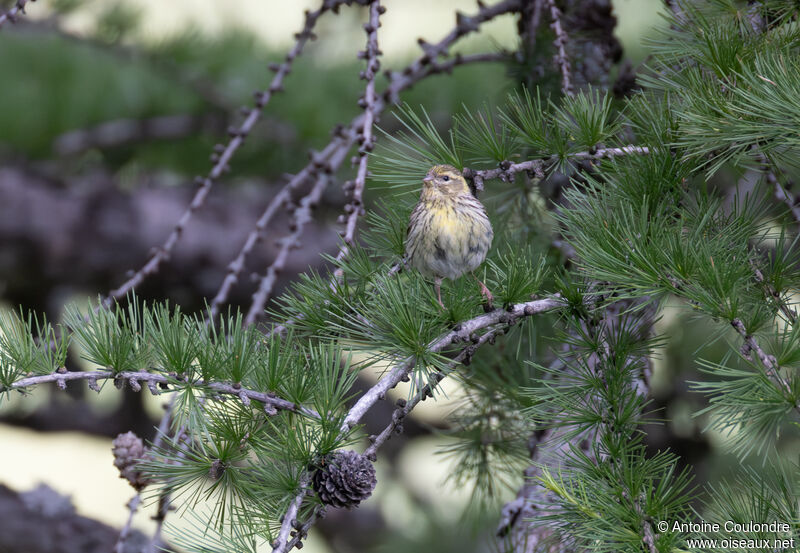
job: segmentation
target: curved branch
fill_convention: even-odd
[[[766,353],[752,334],[748,333],[744,324],[739,318],[735,318],[730,321],[731,325],[743,339],[743,345],[741,351],[742,355],[748,359],[752,359],[751,352],[755,352],[769,380],[787,397],[791,397],[792,391],[790,384],[779,373],[780,366],[775,356]],[[794,409],[800,411],[800,406],[795,402]]]
[[[292,233],[278,240],[281,246],[277,255],[261,279],[257,290],[252,297],[252,302],[244,321],[246,326],[252,326],[263,314],[265,305],[271,294],[278,277],[278,273],[284,269],[291,250],[300,247],[300,239],[306,226],[312,219],[312,210],[319,202],[330,178],[327,173],[318,177],[311,191],[301,200],[300,205],[293,213],[291,225]],[[341,163],[346,154],[346,150],[340,150],[339,155],[328,162],[331,173],[335,171]]]
[[[396,432],[401,431],[403,420],[417,404],[429,397],[433,397],[433,390],[436,384],[428,383],[416,394],[409,400],[398,400],[398,408],[393,412],[391,421],[378,435],[370,436],[370,446],[364,451],[364,455],[372,461],[377,459],[377,449],[381,446]],[[493,343],[495,338],[500,334],[504,333],[514,321],[509,321],[503,325],[493,328],[473,340],[471,344],[463,348],[447,365],[446,369],[452,369],[463,363],[468,363],[472,356],[479,347],[488,342]],[[444,378],[446,371],[437,371],[433,376],[437,384]]]
[[[453,330],[443,335],[429,344],[427,351],[432,352],[440,352],[452,344],[468,342],[467,346],[461,349],[448,365],[453,367],[468,360],[482,344],[493,341],[495,336],[523,318],[556,309],[565,304],[559,294],[551,297],[513,305],[505,309],[497,309],[458,324]],[[412,356],[401,362],[365,393],[351,408],[345,418],[340,430],[342,434],[349,432],[375,403],[385,398],[386,393],[400,382],[406,380],[414,367],[416,359]],[[319,516],[319,509],[315,509],[308,521],[300,526],[301,530],[290,542],[276,540],[273,544],[273,553],[285,553],[298,545],[302,536]],[[396,411],[390,424],[379,436],[371,438],[372,444],[364,453],[374,456],[378,447],[385,442],[403,418],[398,419]],[[406,413],[431,393],[431,388],[427,384],[408,404],[399,406]],[[287,515],[283,518],[280,535],[287,535],[293,526],[298,526],[297,521]],[[305,486],[301,490],[294,499],[292,506],[299,506],[306,493]],[[480,337],[474,336],[474,332],[494,326]],[[438,371],[435,378],[441,380],[445,376]]]
[[[346,153],[355,141],[354,133],[343,132],[335,138],[320,152],[312,156],[312,162],[291,178],[287,184],[273,197],[259,218],[236,257],[228,266],[228,270],[218,291],[212,300],[209,311],[208,322],[214,321],[219,314],[221,306],[225,303],[233,286],[238,280],[241,273],[245,266],[245,261],[257,243],[265,238],[267,227],[270,222],[282,205],[287,204],[291,201],[291,193],[298,188],[308,180],[317,176],[321,167],[328,163],[331,156],[340,152]]]
[[[499,308],[459,324],[455,329],[443,335],[428,346],[427,351],[434,353],[442,351],[452,344],[464,341],[470,341],[472,333],[496,324],[508,324],[521,318],[541,313],[555,309],[563,305],[563,300],[557,295],[550,298],[535,300],[510,306],[506,309]],[[383,398],[388,391],[405,379],[414,367],[416,359],[412,355],[394,368],[375,385],[362,395],[349,411],[342,424],[341,431],[346,432],[356,425],[368,410],[378,401]]]
[[[350,184],[352,192],[351,201],[344,209],[349,212],[343,243],[336,258],[340,260],[344,258],[353,244],[357,219],[363,211],[362,198],[366,182],[368,153],[373,149],[373,125],[378,115],[375,88],[375,77],[380,65],[377,58],[380,53],[377,40],[377,32],[380,25],[379,16],[386,11],[380,4],[379,0],[373,0],[370,5],[369,21],[364,26],[367,36],[367,45],[360,57],[365,57],[368,65],[361,75],[367,82],[363,102],[365,110],[362,123],[357,136],[361,146],[358,151],[359,161],[356,179]],[[327,183],[328,175],[334,173],[344,159],[347,149],[341,148],[328,160],[324,175],[317,176],[317,181],[309,194],[302,199],[300,207],[296,209],[292,217],[293,233],[281,240],[281,249],[263,277],[255,294],[245,322],[248,326],[254,324],[263,313],[264,307],[270,296],[277,278],[277,273],[282,270],[291,249],[297,247],[306,223],[311,220],[311,210],[318,202]]]

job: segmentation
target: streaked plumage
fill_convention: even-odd
[[[466,273],[474,271],[485,259],[493,238],[493,231],[484,207],[471,192],[464,178],[457,169],[449,165],[439,165],[432,168],[423,181],[423,187],[419,202],[411,214],[405,245],[407,262],[424,275],[435,279],[438,300],[441,305],[440,286],[442,278],[455,279]],[[491,301],[491,295],[479,280],[483,294]]]

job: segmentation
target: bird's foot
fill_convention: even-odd
[[[484,308],[486,312],[493,310],[493,296],[484,283],[479,280],[478,281],[481,290],[481,294],[485,299]]]

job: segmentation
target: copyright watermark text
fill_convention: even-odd
[[[785,522],[775,520],[767,522],[750,521],[746,522],[725,521],[721,522],[710,522],[706,521],[692,522],[671,521],[661,520],[654,525],[659,533],[685,533],[691,535],[703,534],[716,537],[702,538],[686,538],[686,545],[690,548],[715,549],[766,548],[779,550],[796,548],[796,540],[792,532],[792,526]]]

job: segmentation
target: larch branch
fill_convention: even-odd
[[[171,252],[180,238],[193,213],[202,206],[215,181],[224,173],[229,170],[229,162],[260,119],[264,108],[275,93],[283,90],[283,81],[290,72],[294,60],[301,54],[306,43],[314,38],[313,29],[318,19],[327,11],[339,6],[345,0],[324,0],[320,8],[314,11],[307,11],[303,29],[295,35],[297,41],[286,55],[283,63],[270,66],[276,72],[268,88],[255,94],[255,103],[246,115],[240,127],[229,129],[230,141],[224,146],[220,144],[215,147],[215,152],[212,156],[214,164],[211,170],[206,176],[197,179],[200,186],[188,207],[165,241],[155,252],[143,267],[134,273],[125,283],[110,292],[103,302],[103,307],[109,307],[114,299],[122,298],[142,282],[147,276],[156,272],[159,268],[161,263],[169,258]]]
[[[66,372],[57,372],[45,375],[34,376],[21,379],[6,387],[0,387],[0,393],[13,390],[23,390],[29,387],[46,383],[54,382],[61,388],[65,388],[68,381],[87,380],[91,389],[99,391],[98,381],[113,380],[118,387],[127,384],[135,391],[140,391],[144,382],[151,392],[157,394],[160,386],[176,385],[177,377],[164,374],[145,371],[126,371],[115,373],[109,370],[96,370],[94,371]],[[246,405],[251,401],[257,401],[263,403],[266,414],[273,414],[279,410],[290,411],[317,419],[319,415],[314,411],[290,401],[275,396],[271,393],[247,389],[234,383],[220,382],[206,382],[202,380],[195,380],[186,382],[194,387],[207,388],[215,393],[235,396]]]
[[[530,173],[541,178],[546,168],[559,160],[559,156],[554,155],[543,159],[534,159],[515,163],[508,161],[500,162],[498,168],[483,170],[475,170],[465,167],[463,171],[465,177],[472,180],[478,189],[483,190],[483,181],[497,178],[510,183],[517,173]],[[623,147],[607,148],[602,148],[592,152],[582,152],[566,154],[566,158],[579,160],[590,159],[607,159],[627,155],[647,155],[651,152],[648,147],[629,145]]]
[[[345,230],[343,236],[343,242],[336,257],[337,261],[344,259],[355,242],[355,234],[358,217],[364,213],[363,200],[363,194],[366,184],[368,159],[369,153],[374,149],[374,136],[373,127],[378,118],[377,101],[375,86],[375,79],[380,67],[379,57],[380,53],[378,42],[378,29],[380,25],[380,15],[386,11],[378,0],[371,3],[369,21],[364,26],[367,36],[367,42],[365,50],[361,54],[366,60],[366,67],[361,76],[367,81],[363,98],[364,118],[359,133],[358,167],[355,179],[345,185],[345,191],[350,191],[350,202],[344,207],[347,213]],[[341,276],[340,268],[336,276]]]
[[[563,305],[563,301],[558,295],[549,298],[534,300],[510,306],[506,309],[497,309],[458,324],[456,328],[437,339],[428,346],[427,351],[434,353],[442,351],[452,344],[466,341],[470,341],[473,333],[496,324],[507,324],[518,319],[556,309]],[[371,407],[378,401],[384,398],[387,392],[405,379],[414,368],[416,361],[415,357],[409,357],[395,367],[376,384],[361,396],[349,411],[343,422],[341,432],[347,432],[356,425]]]
[[[790,385],[779,373],[780,368],[777,359],[772,355],[766,353],[752,334],[748,333],[744,324],[739,318],[734,318],[730,324],[739,334],[743,340],[743,344],[741,352],[743,356],[749,359],[752,357],[751,352],[755,353],[764,369],[766,376],[788,397],[792,395],[792,391]],[[800,406],[795,404],[794,408],[800,412]]]
[[[519,8],[519,0],[506,0],[491,6],[482,6],[478,14],[470,17],[457,13],[457,26],[437,44],[429,44],[424,41],[419,41],[424,53],[400,72],[386,71],[390,83],[382,94],[376,97],[373,112],[375,119],[389,105],[399,101],[399,94],[430,75],[451,71],[455,67],[466,63],[488,61],[497,61],[498,57],[494,55],[479,54],[475,56],[466,56],[456,55],[451,60],[439,61],[438,57],[446,55],[453,43],[462,37],[478,30],[480,25],[500,15],[512,12]],[[253,324],[262,314],[264,305],[272,291],[275,277],[271,277],[271,269],[276,268],[280,270],[285,262],[285,257],[281,259],[275,258],[279,262],[277,266],[273,263],[262,278],[248,314],[248,323]],[[363,113],[354,118],[348,126],[338,130],[337,136],[343,134],[356,136],[363,127],[367,114]],[[346,153],[345,146],[349,147],[350,143],[340,143],[340,145],[326,162],[315,162],[337,169]],[[280,332],[285,329],[285,325],[279,325],[270,332]],[[282,244],[287,248],[282,248],[278,256],[289,247],[284,238]],[[293,225],[297,226],[296,220]]]
[[[319,171],[336,152],[348,151],[354,142],[354,134],[343,130],[320,152],[312,154],[312,162],[291,178],[287,184],[273,197],[259,218],[236,257],[228,266],[228,270],[218,291],[212,300],[210,307],[208,321],[214,321],[219,314],[221,307],[227,299],[231,289],[238,280],[245,266],[246,259],[253,250],[256,244],[265,238],[268,224],[283,205],[290,203],[291,199],[291,193],[310,179],[317,177]]]
[[[371,443],[364,453],[371,461],[375,461],[377,457],[377,450],[395,433],[402,432],[402,421],[417,404],[433,396],[435,384],[429,382],[423,387],[409,400],[398,400],[397,407],[393,413],[391,422],[377,435],[369,437]],[[510,320],[503,325],[491,329],[470,341],[470,345],[464,347],[447,365],[445,371],[438,371],[432,374],[432,378],[438,383],[445,378],[447,370],[453,369],[462,363],[467,364],[477,349],[485,343],[493,343],[496,337],[504,332],[516,320]]]
[[[530,301],[510,306],[506,309],[497,309],[458,324],[452,331],[446,333],[429,344],[427,351],[432,352],[441,352],[453,344],[470,343],[462,349],[453,360],[454,365],[471,357],[479,346],[491,340],[502,329],[513,324],[522,318],[539,314],[562,307],[564,303],[560,296],[556,296]],[[385,398],[387,392],[402,381],[407,380],[415,365],[416,358],[409,357],[397,365],[365,393],[359,399],[348,412],[340,429],[341,434],[347,434],[377,402]],[[280,539],[273,543],[273,553],[285,553],[299,544],[298,538],[288,542]],[[292,527],[297,526],[296,521],[287,513],[283,519],[280,536],[288,535]],[[301,486],[301,490],[295,498],[290,509],[295,516],[306,493],[306,486]],[[384,443],[396,426],[396,421],[393,415],[392,427],[384,430],[381,434]],[[318,515],[315,511],[307,522],[301,526],[306,532]],[[480,337],[474,336],[476,332],[496,325],[500,327],[491,329]],[[426,387],[419,391],[427,396],[430,388]],[[440,373],[435,373],[439,379],[445,377]],[[373,442],[374,449],[377,449],[376,438]]]
[[[566,52],[565,46],[568,40],[567,34],[563,27],[561,20],[562,15],[554,0],[546,0],[552,21],[551,26],[555,33],[556,37],[554,42],[557,52],[554,58],[560,70],[562,77],[562,91],[565,96],[573,96],[574,94],[571,82],[571,71],[570,62]]]

